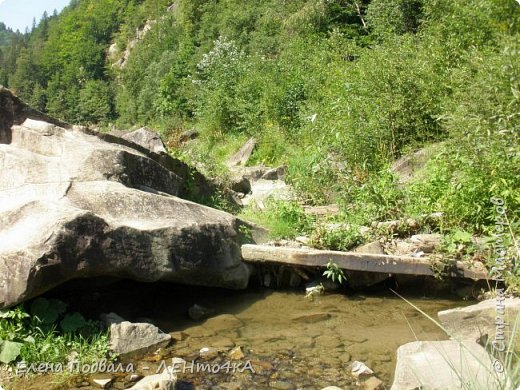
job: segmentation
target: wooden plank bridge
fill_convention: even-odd
[[[429,259],[406,256],[402,256],[358,253],[311,249],[280,247],[248,244],[242,246],[242,257],[245,262],[254,263],[275,263],[296,266],[325,267],[329,261],[336,263],[343,270],[397,274],[420,275],[435,276]],[[467,278],[477,280],[488,279],[488,275],[484,266],[471,266],[458,261],[451,271],[451,277]]]

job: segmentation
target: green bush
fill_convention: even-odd
[[[337,227],[330,227],[326,225],[318,225],[311,234],[311,245],[319,249],[324,249],[342,251],[348,251],[361,244],[364,242],[364,238],[361,233],[358,225],[339,223]]]
[[[520,187],[520,171],[519,134],[520,120],[518,114],[520,110],[520,81],[518,69],[520,65],[517,39],[507,39],[500,53],[490,48],[479,56],[467,55],[468,66],[456,72],[461,84],[450,100],[451,115],[445,119],[445,125],[451,136],[440,154],[428,164],[425,178],[411,186],[409,193],[412,209],[425,208],[429,211],[441,211],[445,213],[445,223],[449,226],[457,226],[476,231],[485,231],[487,227],[493,225],[493,208],[489,201],[490,197],[502,197],[507,205],[509,212],[509,218],[513,221],[519,220],[520,198],[518,191]]]

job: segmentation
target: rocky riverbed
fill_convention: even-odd
[[[161,364],[172,365],[172,358],[180,358],[186,361],[186,370],[177,374],[178,385],[201,389],[268,389],[315,389],[333,385],[342,388],[358,388],[368,377],[357,378],[352,373],[352,362],[359,361],[367,365],[386,386],[391,385],[396,364],[396,350],[400,345],[417,340],[444,340],[448,337],[430,321],[403,301],[390,294],[366,295],[323,294],[309,301],[301,291],[276,291],[263,289],[235,292],[219,289],[196,288],[167,284],[142,284],[134,282],[120,282],[99,290],[80,293],[59,290],[52,293],[93,318],[108,310],[117,310],[121,316],[133,322],[146,321],[152,322],[165,332],[171,334],[173,341],[169,347],[159,349],[142,358],[132,361],[137,375],[144,376],[156,373]],[[465,301],[443,298],[412,298],[412,301],[433,317],[438,311],[466,305]],[[122,389],[132,385],[131,374],[95,377],[114,380],[105,388]],[[70,380],[66,386],[88,389],[100,389],[91,376],[78,376]],[[187,314],[194,304],[210,309],[209,318],[195,321]],[[191,372],[191,362],[223,367],[218,373],[202,372]],[[26,379],[22,388],[31,388],[31,379]],[[233,370],[233,364],[241,366],[242,370]],[[148,305],[152,299],[155,305]],[[230,369],[226,372],[228,361]]]

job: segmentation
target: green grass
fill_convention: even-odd
[[[23,360],[26,364],[37,363],[57,363],[68,364],[72,358],[76,360],[81,364],[90,363],[106,358],[113,358],[109,350],[109,341],[107,331],[101,331],[99,322],[86,320],[78,313],[67,313],[65,304],[58,300],[49,300],[42,298],[35,299],[27,310],[23,304],[7,310],[0,311],[0,362],[6,364],[14,364]]]
[[[251,207],[244,209],[239,215],[239,217],[261,225],[267,228],[271,239],[279,239],[283,238],[290,239],[300,235],[309,233],[312,226],[312,218],[304,213],[303,208],[297,202],[268,199],[265,203],[265,209],[261,210]]]
[[[226,165],[226,161],[229,157],[240,149],[248,140],[247,136],[239,134],[230,134],[223,138],[219,138],[205,133],[196,141],[182,147],[176,148],[171,150],[173,156],[182,160],[191,165],[195,165],[205,174],[210,177],[218,178],[223,181],[229,180],[229,170]]]

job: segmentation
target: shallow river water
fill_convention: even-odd
[[[440,340],[448,338],[435,324],[391,292],[380,292],[374,295],[363,295],[351,293],[326,293],[311,300],[306,298],[303,291],[250,290],[241,292],[202,288],[193,288],[165,284],[158,287],[127,282],[83,295],[62,294],[60,298],[68,301],[70,305],[93,317],[104,311],[115,311],[128,320],[135,321],[142,317],[150,319],[165,332],[171,332],[177,340],[172,346],[134,362],[138,375],[153,375],[162,360],[171,365],[171,357],[180,357],[188,362],[186,372],[177,374],[182,388],[214,389],[318,389],[333,385],[343,388],[358,388],[356,381],[350,374],[350,367],[353,361],[362,361],[389,387],[393,378],[396,350],[402,344],[416,340]],[[435,319],[437,311],[469,304],[458,299],[417,297],[404,294],[415,304]],[[187,315],[189,307],[196,303],[213,310],[211,318],[194,322]],[[191,372],[189,363],[206,362],[224,367],[219,373]],[[92,377],[79,377],[69,386],[89,389]],[[120,375],[110,388],[123,389],[130,385],[128,376]],[[232,361],[229,353],[236,345],[241,347],[245,357]],[[200,348],[209,348],[209,355],[205,360],[199,357]],[[240,364],[244,371],[233,370],[233,363]],[[226,373],[226,364],[229,360],[231,369]]]

